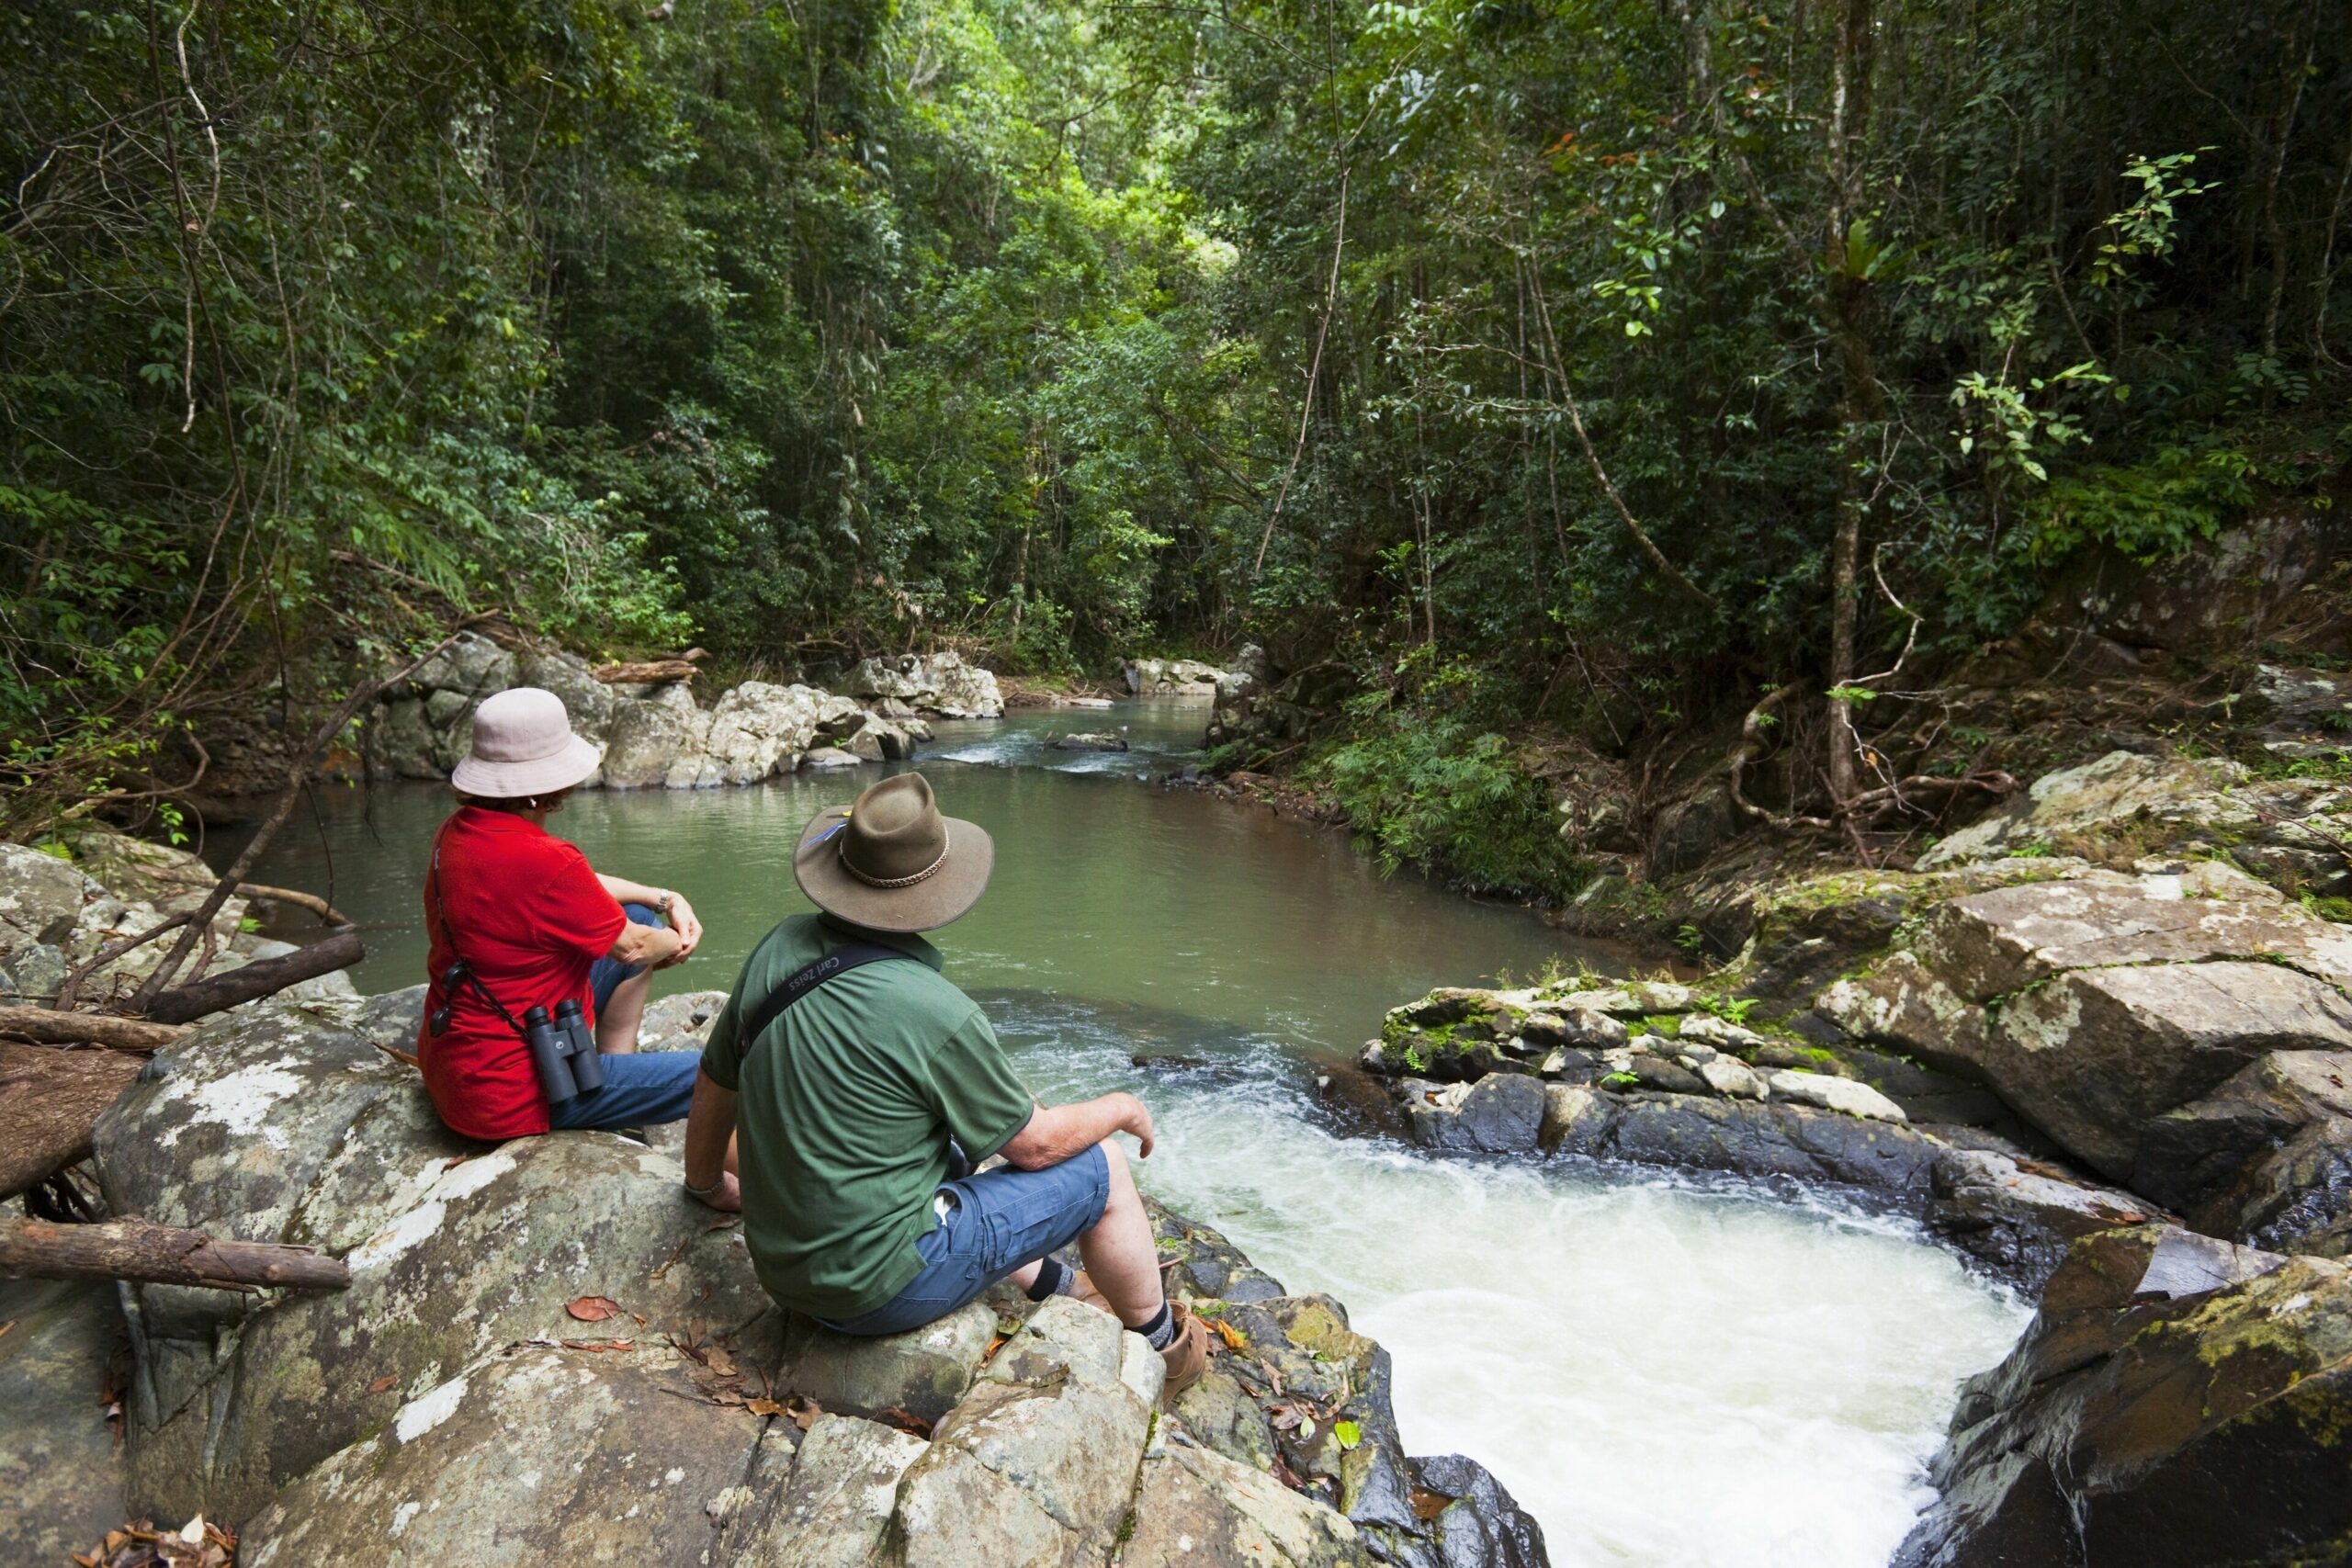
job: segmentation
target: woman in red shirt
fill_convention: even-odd
[[[466,1136],[493,1140],[564,1129],[632,1127],[685,1117],[701,1054],[690,1051],[636,1054],[650,972],[680,963],[695,949],[703,931],[689,903],[674,892],[595,873],[579,848],[545,831],[544,818],[600,764],[595,749],[573,734],[559,697],[527,686],[496,694],[477,708],[470,751],[452,773],[460,806],[437,832],[424,889],[430,984],[418,1048],[427,1088],[445,1123]],[[518,1023],[533,1007],[553,1014],[563,1000],[577,1001],[594,1028],[605,1078],[602,1087],[549,1106]],[[733,1195],[731,1173],[706,1201],[723,1207]]]

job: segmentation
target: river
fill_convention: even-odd
[[[1973,1277],[1908,1225],[1838,1204],[1620,1169],[1432,1161],[1330,1112],[1314,1078],[1377,1032],[1383,1010],[1436,985],[1530,979],[1551,965],[1618,966],[1611,953],[1565,938],[1530,912],[1466,900],[1410,874],[1385,878],[1339,834],[1138,778],[1182,763],[1205,716],[1197,705],[1159,702],[943,726],[920,762],[947,808],[996,836],[998,871],[976,911],[940,937],[952,975],[986,1007],[1025,1077],[1049,1099],[1131,1088],[1151,1103],[1162,1137],[1144,1183],[1180,1210],[1222,1229],[1291,1290],[1329,1292],[1394,1353],[1397,1413],[1409,1450],[1476,1456],[1541,1519],[1560,1568],[1880,1568],[1927,1497],[1919,1468],[1939,1441],[1959,1379],[2001,1357],[2025,1320],[2024,1303]],[[684,889],[707,926],[702,956],[659,977],[661,992],[728,986],[739,959],[777,918],[806,908],[789,873],[799,826],[876,776],[866,769],[730,791],[581,795],[550,821],[604,869]],[[356,977],[370,992],[423,979],[417,870],[447,792],[404,785],[322,790],[317,821],[289,828],[258,878],[324,892],[362,922],[371,954]],[[1053,750],[1057,734],[1125,727],[1136,750],[1123,755]],[[1138,1072],[1136,1053],[1197,1058],[1200,1065]]]

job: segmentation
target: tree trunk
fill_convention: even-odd
[[[0,1141],[0,1201],[16,1196],[91,1154],[91,1130],[96,1120],[136,1077],[141,1064],[132,1057],[107,1051],[83,1052],[0,1043],[0,1121],[9,1131]]]
[[[1859,562],[1868,506],[1861,468],[1869,448],[1869,431],[1883,415],[1866,319],[1871,284],[1852,265],[1848,248],[1862,191],[1857,144],[1868,129],[1874,24],[1873,0],[1843,0],[1837,26],[1826,151],[1830,186],[1825,258],[1827,274],[1818,298],[1822,323],[1838,360],[1842,381],[1838,457],[1842,469],[1831,561],[1831,643],[1826,770],[1834,817],[1843,814],[1859,793],[1850,701],[1840,694],[1851,687],[1856,672]]]
[[[254,962],[163,993],[147,1009],[149,1019],[164,1023],[185,1023],[358,963],[366,954],[357,931],[345,928],[317,942],[278,957]]]
[[[616,663],[601,667],[592,671],[594,679],[603,683],[657,684],[693,681],[700,672],[695,665],[682,659]]]
[[[215,1239],[203,1232],[165,1226],[132,1217],[86,1224],[57,1224],[10,1216],[0,1217],[0,1277],[119,1279],[247,1292],[264,1286],[339,1290],[349,1285],[349,1270],[341,1260],[296,1246]]]
[[[187,1032],[182,1026],[35,1007],[0,1006],[0,1035],[48,1045],[96,1044],[125,1051],[152,1051],[174,1043]]]

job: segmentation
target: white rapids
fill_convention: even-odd
[[[1329,1292],[1394,1355],[1396,1411],[1410,1452],[1464,1452],[1486,1463],[1543,1525],[1557,1568],[1881,1568],[1929,1498],[1922,1468],[1940,1441],[1959,1381],[2005,1354],[2028,1314],[2014,1294],[1987,1287],[1905,1223],[1735,1186],[1708,1188],[1620,1170],[1434,1160],[1388,1142],[1335,1135],[1270,1049],[1240,1064],[1139,1085],[1159,1122],[1160,1148],[1142,1172],[1147,1187],[1184,1213],[1221,1230],[1290,1290]],[[1137,1084],[1125,1041],[1079,1005],[989,1005],[1025,1074],[1046,1095]]]

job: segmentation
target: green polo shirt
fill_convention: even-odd
[[[745,1237],[761,1283],[782,1305],[835,1321],[861,1315],[892,1301],[922,1269],[915,1243],[936,1225],[931,1197],[946,1172],[946,1140],[952,1134],[976,1162],[994,1154],[1026,1123],[1035,1108],[978,1007],[942,976],[940,953],[920,936],[843,931],[810,914],[784,919],[751,953],[712,1031],[701,1067],[717,1084],[739,1093],[739,1162]],[[738,1039],[739,1022],[790,975],[853,939],[895,946],[920,962],[879,961],[834,976],[784,1011],[754,1045]]]

